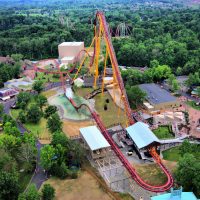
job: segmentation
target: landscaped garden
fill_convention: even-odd
[[[170,126],[158,126],[160,127],[154,130],[153,131],[156,136],[160,139],[169,139],[174,138],[174,136]]]

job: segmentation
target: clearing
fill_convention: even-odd
[[[79,134],[79,129],[87,126],[91,126],[95,124],[94,123],[92,120],[88,121],[90,120],[86,121],[75,121],[67,120],[63,120],[63,132],[69,137],[78,136]]]
[[[113,101],[111,96],[106,92],[103,97],[102,94],[99,94],[94,97],[95,101],[95,108],[100,116],[105,126],[108,127],[114,124],[119,123],[121,123],[123,127],[124,126],[126,125],[126,118],[127,118],[123,110],[120,109]],[[107,110],[104,110],[104,106],[106,105],[107,106]],[[109,102],[108,104],[106,101],[107,99]]]
[[[134,200],[131,196],[127,194],[117,193],[112,192],[107,186],[105,182],[101,180],[95,175],[94,176],[90,174],[90,173],[86,171],[82,171],[77,179],[69,179],[61,180],[57,178],[53,177],[46,181],[44,184],[48,184],[52,185],[55,189],[56,191],[56,195],[55,200],[76,200],[74,199],[81,200],[111,200]]]
[[[101,186],[89,173],[84,171],[80,175],[78,179],[68,179],[62,180],[55,178],[51,178],[45,182],[50,184],[55,188],[56,192],[56,200],[76,200],[74,199],[81,200],[89,200],[93,199],[98,200],[112,200],[113,198],[107,194]]]
[[[171,131],[169,126],[160,126],[160,127],[154,130],[153,131],[156,136],[160,139],[169,139],[174,138],[174,136],[172,132]]]
[[[161,185],[165,183],[166,183],[167,179],[166,175],[165,175],[157,164],[153,163],[151,164],[134,164],[134,168],[135,168],[137,172],[146,183],[153,185]]]

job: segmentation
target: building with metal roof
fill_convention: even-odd
[[[146,99],[149,103],[151,106],[152,107],[148,107],[144,105],[149,111],[157,111],[168,108],[173,107],[180,106],[180,104],[177,99],[177,98],[171,95],[168,91],[164,89],[160,86],[156,84],[152,83],[148,84],[143,84],[139,85],[140,89],[141,89],[146,92]]]
[[[92,156],[92,158],[96,158],[105,157],[107,153],[111,148],[110,149],[110,145],[108,142],[104,137],[100,131],[96,126],[90,126],[88,127],[80,128],[80,133],[82,140],[83,138],[84,145],[90,152]]]
[[[193,192],[183,192],[182,189],[178,190],[173,190],[172,188],[171,193],[163,194],[157,196],[151,197],[151,200],[198,200],[196,196],[195,196]]]
[[[148,125],[142,122],[138,122],[126,128],[127,134],[133,141],[138,150],[149,147],[151,145],[158,145],[160,144],[159,140],[149,128]]]

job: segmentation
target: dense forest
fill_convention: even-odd
[[[138,7],[130,8],[128,4],[123,6],[120,11],[115,9],[114,4],[106,9],[106,7],[103,3],[107,20],[113,33],[113,42],[119,64],[127,66],[150,66],[151,60],[156,60],[161,64],[169,65],[174,73],[178,74],[187,74],[192,73],[198,70],[200,62],[199,60],[200,56],[200,14],[199,9],[191,9],[187,8],[177,9],[152,8]],[[18,53],[22,54],[25,58],[34,60],[58,56],[57,48],[58,44],[64,41],[85,41],[85,46],[89,46],[93,36],[93,29],[92,24],[95,14],[96,7],[92,4],[80,11],[79,9],[84,7],[81,5],[75,9],[61,9],[58,5],[54,7],[50,4],[42,9],[39,5],[37,9],[30,5],[16,9],[10,8],[0,10],[0,55],[5,56]],[[115,33],[118,25],[123,22],[128,26],[131,32],[129,37],[115,39]],[[67,3],[64,8],[68,5]]]

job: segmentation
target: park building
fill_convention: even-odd
[[[96,126],[90,126],[88,127],[80,128],[80,136],[83,142],[84,147],[85,147],[90,154],[93,159],[97,159],[106,157],[111,151],[111,147],[107,140],[104,137],[100,131]]]
[[[5,101],[11,98],[16,96],[19,92],[13,89],[7,88],[2,88],[4,89],[0,89],[0,99],[3,101]]]
[[[58,45],[59,60],[60,59],[62,64],[66,64],[67,65],[72,64],[76,62],[80,62],[82,58],[84,55],[84,42],[64,42]]]
[[[128,137],[132,142],[131,146],[133,147],[137,154],[141,159],[146,159],[150,157],[148,149],[153,146],[159,151],[160,142],[159,140],[151,130],[150,130],[148,125],[142,122],[138,122],[126,128],[126,133]]]
[[[151,197],[151,200],[198,200],[194,193],[192,192],[183,192],[181,187],[179,190],[175,190],[172,188],[170,193],[160,194],[159,194],[156,196]]]
[[[152,83],[148,84],[143,84],[139,85],[140,89],[144,91],[146,94],[146,101],[142,103],[144,107],[150,114],[159,113],[163,110],[163,111],[166,109],[178,107],[180,106],[180,103],[177,98],[173,96],[166,90],[162,88],[159,85]]]

